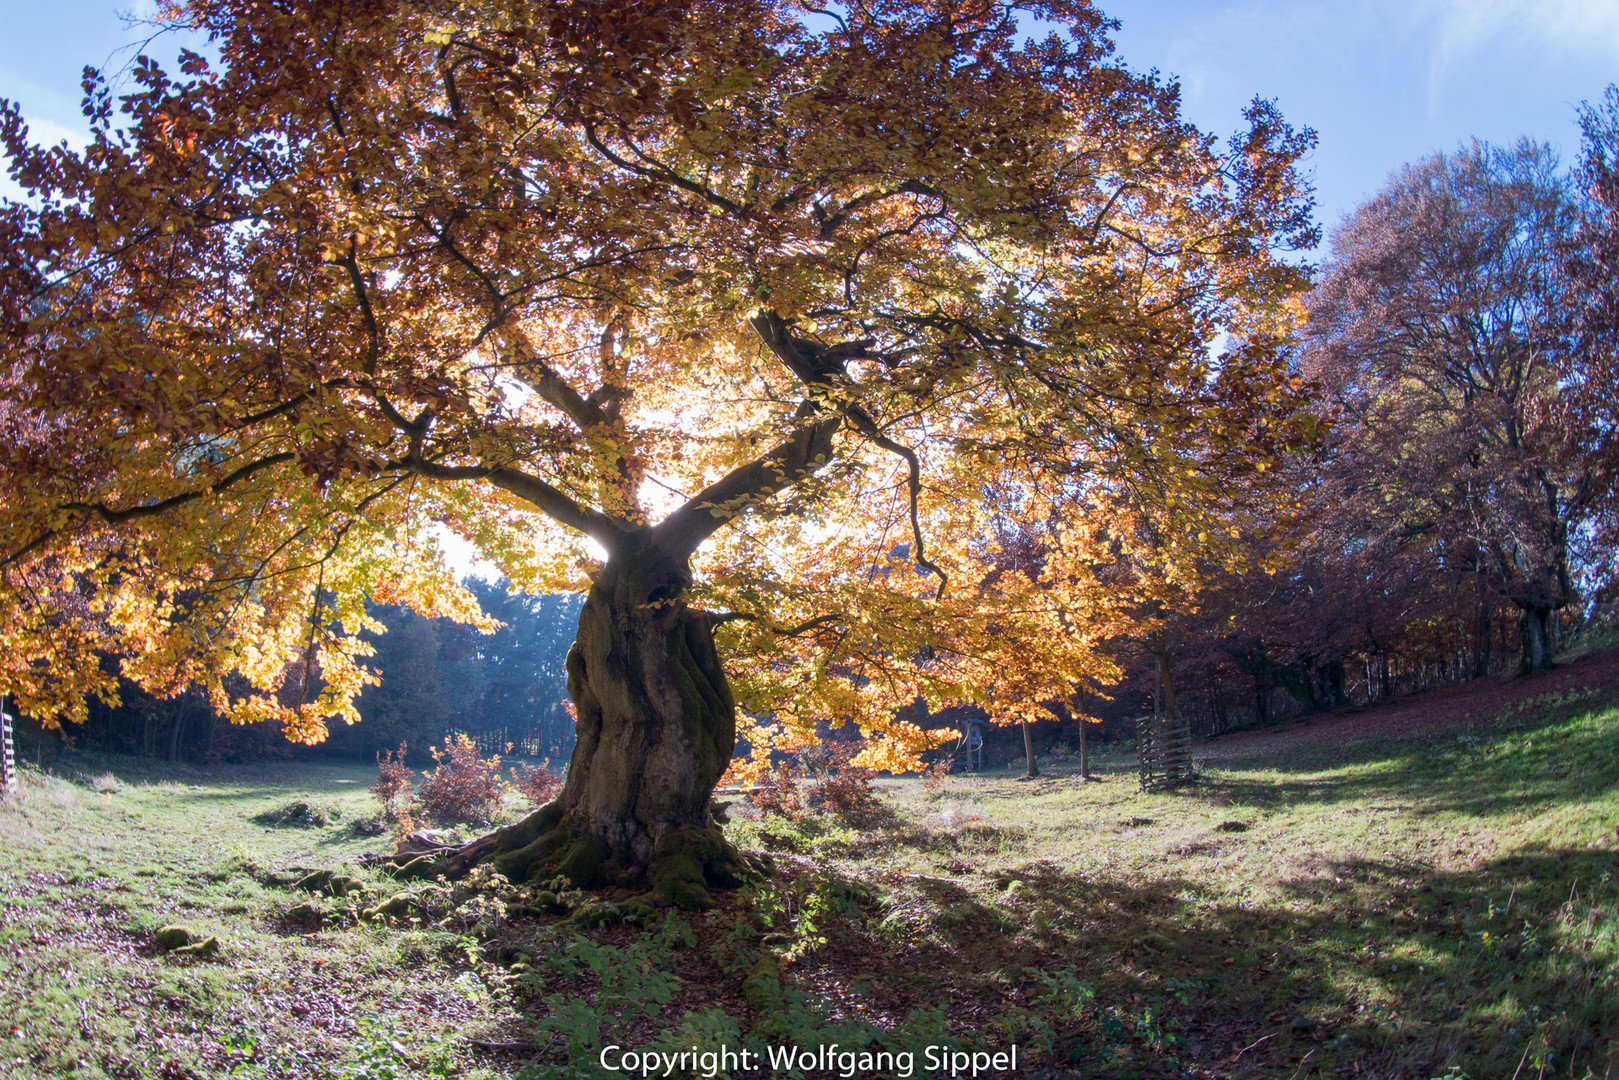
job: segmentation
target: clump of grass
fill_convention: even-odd
[[[122,784],[118,778],[109,771],[98,775],[86,777],[84,783],[92,791],[103,794],[117,794],[122,788]]]
[[[252,820],[261,825],[269,827],[298,828],[322,828],[341,817],[341,811],[334,807],[319,806],[304,800],[297,800],[279,807],[267,810],[253,816]]]

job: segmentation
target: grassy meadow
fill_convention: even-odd
[[[1140,793],[1127,749],[1094,756],[1095,782],[1080,781],[1070,758],[1048,760],[1036,781],[1008,772],[879,783],[884,808],[864,821],[764,818],[733,804],[731,837],[774,861],[774,873],[707,912],[625,920],[614,899],[556,888],[541,896],[486,879],[451,888],[394,883],[357,863],[389,842],[352,828],[373,813],[371,768],[266,766],[204,770],[66,755],[0,807],[0,1077],[600,1077],[599,1048],[829,1046],[890,1056],[811,1070],[712,1069],[721,1076],[807,1075],[929,1076],[928,1047],[988,1054],[1018,1046],[1018,1077],[1619,1078],[1619,686],[1597,683],[1520,697],[1507,711],[1435,733],[1356,739],[1353,724],[1320,723],[1320,737],[1245,735],[1204,744],[1200,781],[1179,791]],[[219,942],[217,952],[165,953],[154,934],[173,923]],[[270,813],[304,801],[325,821],[270,825]],[[339,883],[300,889],[294,881],[314,869],[345,869]]]

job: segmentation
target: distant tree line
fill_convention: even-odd
[[[453,733],[466,733],[482,752],[551,759],[553,766],[565,764],[574,744],[573,720],[566,708],[566,655],[576,629],[580,598],[574,595],[530,595],[508,591],[504,582],[467,581],[485,611],[506,624],[490,636],[450,619],[426,619],[407,608],[375,604],[368,611],[386,630],[368,637],[376,650],[368,665],[380,676],[380,685],[367,687],[358,702],[361,724],[334,726],[327,741],[313,748],[290,744],[274,722],[235,726],[215,714],[204,697],[192,691],[170,699],[157,699],[126,683],[116,708],[92,699],[86,724],[70,726],[65,734],[77,747],[188,761],[257,761],[297,756],[370,759],[405,742],[413,765],[428,765],[428,749]]]

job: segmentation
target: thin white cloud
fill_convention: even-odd
[[[1619,64],[1619,4],[1611,0],[1421,0],[1416,12],[1435,27],[1436,35],[1430,56],[1429,75],[1429,112],[1437,112],[1443,89],[1457,68],[1482,53],[1507,44],[1519,52],[1526,48],[1545,51],[1553,56],[1594,58]]]

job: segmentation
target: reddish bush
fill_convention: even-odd
[[[531,805],[538,807],[550,802],[560,792],[566,777],[552,769],[548,758],[537,768],[530,767],[527,763],[519,763],[512,771],[514,785]]]
[[[856,823],[868,821],[881,812],[883,806],[871,787],[876,774],[871,769],[853,764],[853,758],[858,754],[858,747],[848,744],[826,744],[816,759],[817,782],[810,794],[810,805],[839,819]]]
[[[499,811],[507,788],[499,773],[499,755],[486,759],[479,759],[475,745],[467,735],[446,738],[443,750],[435,748],[431,751],[437,766],[426,778],[415,802],[420,813],[440,824],[488,821]]]
[[[806,811],[801,785],[804,772],[797,762],[790,761],[783,764],[771,766],[761,771],[754,784],[747,791],[745,796],[750,804],[767,814],[774,814],[792,819],[800,818]]]
[[[396,808],[395,801],[410,791],[414,773],[404,765],[406,745],[403,741],[397,751],[389,751],[377,755],[379,778],[368,790],[383,804],[384,811],[392,815]]]

